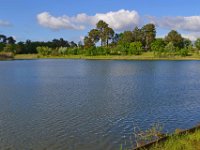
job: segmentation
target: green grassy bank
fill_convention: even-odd
[[[19,54],[15,55],[14,59],[39,59],[37,58],[44,59],[48,58],[51,59],[60,59],[58,58],[67,59],[90,59],[107,60],[200,60],[200,55],[194,54],[196,53],[190,54],[191,55],[185,57],[177,56],[159,57],[155,57],[153,53],[154,52],[147,52],[140,55],[101,55],[95,56],[77,55],[72,55],[54,56],[39,56],[36,54]]]
[[[174,135],[170,137],[169,138],[168,140],[162,143],[157,144],[151,147],[150,150],[200,150],[200,130],[197,130],[193,133],[188,133],[181,135]]]

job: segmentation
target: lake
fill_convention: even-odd
[[[132,144],[134,127],[138,127],[144,130],[149,128],[154,123],[161,123],[164,127],[164,132],[172,132],[177,128],[183,129],[192,127],[200,122],[200,61],[135,61],[79,60],[46,59],[40,60],[0,61],[0,149],[23,150],[33,149],[34,150],[65,150],[118,150],[121,144],[125,147],[130,148]]]

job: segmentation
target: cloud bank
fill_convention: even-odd
[[[169,29],[181,30],[185,31],[196,32],[200,32],[200,16],[187,16],[189,17],[182,16],[178,16],[176,17],[161,17],[163,18],[149,17],[149,19],[150,21],[155,24],[159,27]]]
[[[192,40],[194,40],[199,37],[200,29],[200,16],[171,16],[166,17],[166,16],[162,17],[146,16],[140,16],[138,12],[134,10],[128,10],[123,9],[116,11],[112,11],[105,13],[97,13],[94,15],[88,15],[85,13],[81,13],[74,16],[62,15],[64,16],[55,16],[48,12],[43,12],[38,14],[37,17],[38,24],[44,27],[54,30],[63,30],[61,29],[70,30],[83,30],[89,27],[95,27],[96,23],[100,20],[103,20],[108,23],[110,27],[117,31],[132,30],[135,26],[139,26],[143,25],[142,22],[150,23],[154,23],[158,28],[162,29],[175,30],[184,31],[185,34],[182,34],[184,37],[189,38]],[[2,22],[0,19],[0,26],[5,26],[10,24],[7,22]]]
[[[106,13],[98,13],[93,16],[88,15],[84,13],[78,14],[75,16],[70,17],[70,16],[65,15],[58,17],[52,15],[48,12],[43,12],[37,15],[37,20],[38,22],[41,26],[56,30],[64,29],[81,30],[82,30],[89,26],[95,26],[96,24],[99,20],[103,20],[108,23],[110,27],[111,27],[115,30],[119,31],[124,30],[133,29],[134,27],[135,26],[140,24],[140,18],[139,14],[135,11],[134,10],[132,11],[121,9],[121,10],[113,12],[113,11]]]

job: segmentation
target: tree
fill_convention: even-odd
[[[53,48],[62,47],[70,47],[70,45],[68,41],[66,41],[62,38],[58,39],[54,39],[52,40],[52,44]]]
[[[108,48],[109,40],[111,40],[113,38],[114,34],[114,30],[112,28],[108,27],[106,28],[105,29],[104,35],[105,37],[106,45]]]
[[[192,47],[192,41],[190,39],[184,38],[183,39],[183,47],[188,49],[191,45]]]
[[[165,45],[165,43],[163,39],[161,38],[156,39],[154,42],[151,43],[151,50],[155,51],[154,52],[154,56],[155,55],[161,56],[164,51]]]
[[[133,40],[136,42],[140,42],[138,41],[142,42],[143,37],[143,33],[142,30],[137,27],[135,27],[133,31]]]
[[[72,40],[69,44],[71,48],[73,48],[77,47],[77,44],[73,41]]]
[[[200,38],[198,38],[195,42],[195,46],[199,51],[200,49]]]
[[[83,44],[82,41],[79,41],[78,43],[78,47],[81,48],[83,48]]]
[[[108,26],[108,24],[102,20],[100,20],[96,25],[96,27],[99,32],[99,36],[101,40],[101,46],[105,45],[108,46],[109,42],[109,40],[113,38],[114,34],[114,30]]]
[[[130,43],[134,41],[133,38],[133,33],[130,31],[124,31],[124,32],[120,38],[119,40],[119,44],[124,45],[130,44]]]
[[[129,50],[129,54],[140,55],[142,52],[142,43],[140,42],[132,42],[131,44],[130,42]]]
[[[108,24],[102,20],[100,20],[96,25],[96,27],[99,31],[101,41],[101,45],[102,47],[104,43],[105,45],[106,40],[105,42],[106,39],[104,35],[105,29],[108,28]]]
[[[100,34],[99,30],[95,29],[92,29],[88,34],[91,39],[93,42],[93,43],[97,43],[100,39]]]
[[[3,50],[6,45],[4,43],[0,43],[0,52],[3,51]]]
[[[19,45],[15,44],[6,44],[5,48],[4,46],[4,51],[6,52],[10,52],[14,54],[16,54],[20,53],[22,49],[21,48]]]
[[[179,53],[182,57],[188,56],[189,51],[188,50],[187,48],[182,48]]]
[[[16,40],[12,37],[9,37],[5,40],[7,40],[7,44],[15,44]]]
[[[7,39],[5,35],[0,35],[0,43],[6,44],[6,39]]]
[[[165,53],[168,53],[170,55],[174,55],[176,51],[176,48],[172,42],[169,42],[165,47]]]
[[[165,38],[165,41],[168,43],[172,42],[172,43],[174,46],[180,48],[178,49],[183,48],[184,44],[183,43],[183,39],[181,35],[181,33],[180,35],[177,31],[173,30],[172,31],[171,30]]]
[[[90,37],[86,36],[84,38],[84,47],[86,48],[90,48],[95,46],[93,45],[95,45],[93,41]]]
[[[145,48],[146,50],[150,49],[151,43],[155,40],[156,34],[156,29],[154,24],[146,24],[146,25],[142,27],[142,31],[144,36]]]

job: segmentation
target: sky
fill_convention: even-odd
[[[3,34],[7,36],[13,36],[18,41],[24,41],[28,39],[35,41],[48,41],[57,38],[64,38],[65,40],[78,42],[86,36],[90,29],[94,28],[98,20],[104,20],[118,33],[127,30],[132,30],[137,26],[141,27],[145,24],[150,23],[155,23],[157,30],[157,37],[164,37],[172,29],[176,30],[184,36],[184,37],[189,38],[194,41],[196,38],[200,37],[200,0],[169,0],[165,1],[157,0],[0,0],[0,34]]]

